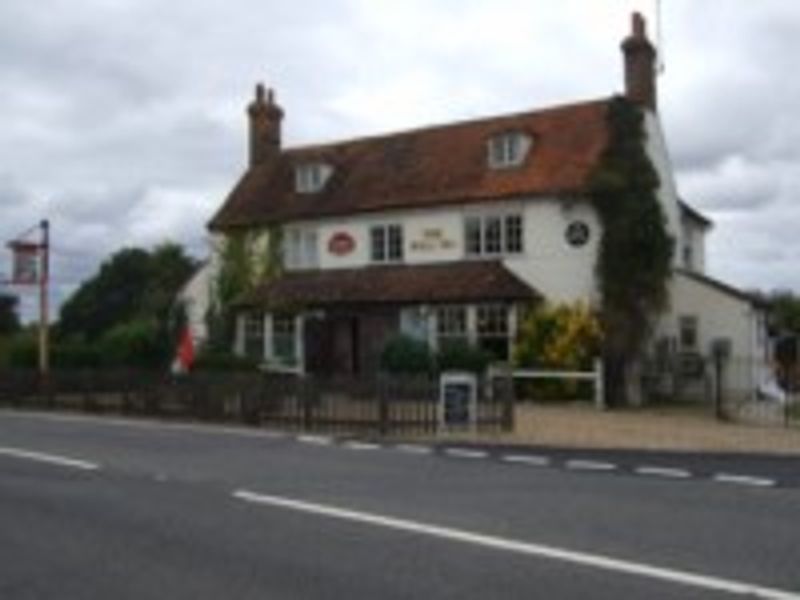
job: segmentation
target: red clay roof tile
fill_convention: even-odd
[[[339,304],[366,304],[383,303],[400,304],[424,302],[428,303],[533,300],[541,299],[541,295],[503,266],[500,261],[473,261],[419,265],[372,266],[354,269],[339,269],[291,272],[261,284],[252,292],[236,303],[240,306],[265,306],[275,308],[316,307]]]
[[[548,195],[579,194],[584,191],[590,174],[606,146],[608,135],[606,120],[607,99],[525,113],[441,126],[332,144],[284,150],[274,163],[250,168],[239,181],[209,225],[212,230],[337,215],[483,201],[513,197],[532,197]],[[493,170],[487,167],[487,142],[490,137],[508,131],[525,132],[534,138],[533,146],[524,164],[520,168]],[[294,191],[294,166],[319,159],[335,166],[334,173],[321,193],[301,195]]]

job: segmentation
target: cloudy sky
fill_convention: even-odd
[[[227,0],[80,0],[4,0],[0,5],[0,241],[6,241],[46,216],[52,221],[56,302],[60,301],[112,251],[124,245],[152,245],[170,239],[186,244],[198,258],[206,252],[204,225],[244,167],[246,146],[244,108],[258,79],[275,88],[286,113],[284,136],[289,145],[342,138],[514,111],[612,94],[623,89],[619,42],[626,33],[633,8],[655,17],[655,0]],[[664,0],[662,17],[664,73],[659,82],[661,111],[682,195],[717,222],[710,243],[710,273],[742,287],[800,289],[800,115],[800,83],[795,66],[800,50],[800,3],[795,0]],[[0,278],[10,270],[10,254],[0,254]],[[34,313],[31,297],[25,301],[25,314]]]

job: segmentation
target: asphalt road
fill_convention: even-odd
[[[691,457],[691,468],[704,476],[686,478],[636,472],[637,467],[607,471],[590,467],[618,456],[553,456],[551,461],[523,460],[525,452],[498,455],[477,447],[362,443],[280,433],[73,418],[0,412],[0,599],[30,599],[411,598],[600,598],[800,598],[800,487],[719,480],[707,474],[754,468],[754,464],[720,463],[724,458]],[[775,459],[775,474],[791,473],[785,461]],[[657,457],[625,458],[646,466]],[[772,471],[767,461],[760,465],[759,478]]]

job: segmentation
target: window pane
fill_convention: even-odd
[[[505,220],[505,224],[506,230],[505,234],[506,248],[506,252],[511,253],[521,253],[523,250],[523,234],[522,217],[519,215],[508,215]]]
[[[260,313],[249,313],[245,316],[244,331],[244,350],[247,357],[258,359],[262,359],[264,355],[264,316]]]
[[[392,225],[387,228],[388,234],[388,245],[387,258],[391,261],[402,261],[403,257],[403,231],[400,225]]]
[[[478,345],[483,349],[491,354],[495,360],[507,360],[509,356],[509,341],[508,308],[502,305],[484,305],[477,308],[477,323]]]
[[[293,315],[279,315],[273,316],[273,355],[282,362],[288,364],[294,364],[297,360],[296,350],[295,323],[295,319]]]
[[[318,265],[318,260],[317,237],[316,231],[306,231],[303,237],[303,267],[308,268],[316,268]]]
[[[484,250],[485,254],[500,254],[502,251],[502,222],[500,217],[487,217],[484,222]]]
[[[465,248],[468,255],[479,255],[482,253],[481,240],[481,220],[477,217],[466,217],[464,223]]]
[[[680,318],[679,329],[680,327],[679,335],[681,350],[693,350],[697,348],[698,340],[698,325],[697,318],[693,316],[684,316]]]
[[[382,262],[386,260],[386,242],[385,229],[382,227],[373,227],[371,230],[371,257],[373,261]]]

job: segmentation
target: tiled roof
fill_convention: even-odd
[[[702,227],[709,228],[713,226],[711,219],[707,217],[684,201],[685,200],[679,200],[679,205],[682,215],[689,219],[693,220],[701,225]]]
[[[705,274],[688,269],[682,268],[676,268],[675,272],[699,283],[711,287],[723,293],[760,308],[766,308],[766,302],[757,296],[757,294],[744,291],[737,288],[731,285],[713,278]]]
[[[608,134],[606,119],[607,99],[530,112],[435,127],[326,145],[285,150],[273,161],[248,169],[209,224],[213,230],[327,216],[508,198],[579,194],[585,190],[588,177],[606,145]],[[517,168],[494,170],[487,168],[487,140],[498,133],[524,132],[533,138],[533,146],[524,164]],[[320,193],[300,195],[294,191],[294,166],[311,161],[324,161],[334,167],[334,173]]]
[[[421,265],[373,266],[355,269],[338,269],[291,272],[263,284],[238,302],[239,306],[292,307],[321,307],[338,304],[477,302],[489,300],[536,300],[542,297],[539,293],[508,270],[498,261],[464,261]]]

